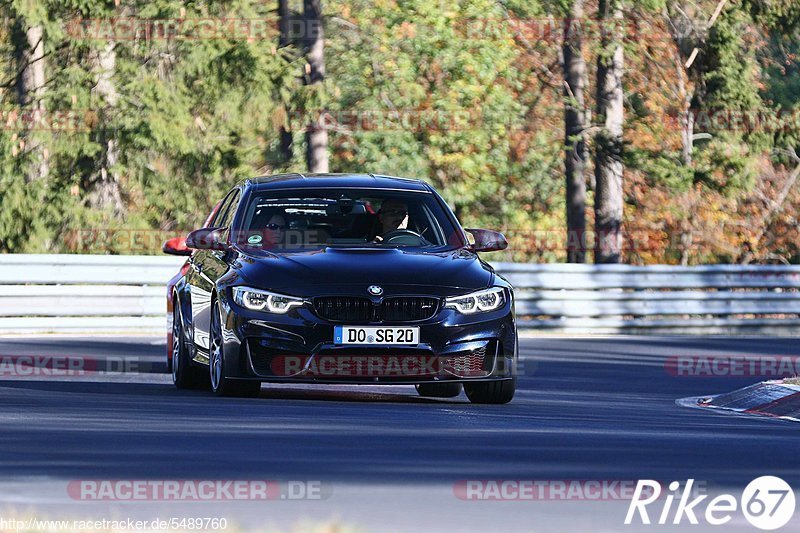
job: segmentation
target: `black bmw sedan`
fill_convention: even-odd
[[[464,230],[444,200],[426,182],[377,175],[310,175],[291,174],[248,179],[227,193],[209,227],[190,232],[185,242],[193,251],[186,274],[174,285],[171,365],[175,386],[183,389],[209,383],[216,394],[227,396],[257,396],[262,382],[387,384],[415,385],[420,395],[441,398],[458,396],[463,389],[470,401],[478,403],[507,403],[514,397],[516,382],[517,338],[512,287],[477,255],[507,248],[504,236],[489,230]]]

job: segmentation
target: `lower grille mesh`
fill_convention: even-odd
[[[445,358],[443,362],[443,369],[459,377],[478,377],[488,375],[490,370],[486,369],[486,347],[469,352],[465,352],[455,356]]]

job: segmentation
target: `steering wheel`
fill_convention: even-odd
[[[383,242],[389,244],[421,245],[426,241],[419,233],[406,229],[396,229],[388,232],[382,236]]]

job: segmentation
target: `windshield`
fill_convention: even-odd
[[[455,227],[434,195],[425,192],[349,189],[299,190],[279,190],[253,194],[247,206],[237,241],[241,246],[274,251],[312,250],[327,247],[396,247],[435,250],[460,247],[464,244],[460,230]]]

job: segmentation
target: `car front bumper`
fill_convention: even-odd
[[[286,316],[248,310],[224,298],[223,303],[223,340],[225,344],[226,375],[232,378],[276,382],[309,383],[409,384],[439,382],[480,382],[512,379],[516,374],[517,339],[512,300],[496,311],[465,316],[452,309],[442,309],[429,320],[404,324],[391,324],[392,327],[416,326],[420,328],[420,343],[415,346],[354,346],[333,344],[334,327],[338,325],[359,326],[380,326],[380,324],[343,324],[322,319],[308,306],[292,310]]]

